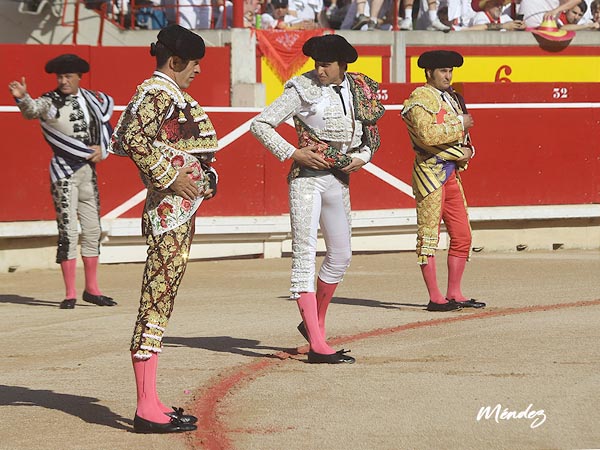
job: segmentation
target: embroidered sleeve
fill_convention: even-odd
[[[276,132],[275,128],[299,111],[302,105],[301,100],[296,89],[289,87],[284,90],[283,94],[272,103],[258,116],[253,120],[250,129],[252,133],[271,153],[281,161],[289,158],[296,149],[296,147],[285,140],[280,134]]]
[[[17,105],[23,117],[29,120],[32,119],[40,119],[44,120],[55,119],[57,111],[49,97],[41,97],[37,99],[33,99],[28,93],[23,98],[17,101]]]
[[[153,91],[144,96],[133,114],[128,107],[119,121],[113,141],[132,159],[138,168],[152,183],[158,189],[164,189],[171,185],[179,173],[163,155],[159,148],[153,145],[156,137],[164,120],[173,108],[173,99],[163,91]]]

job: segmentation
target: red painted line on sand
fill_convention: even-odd
[[[235,388],[239,388],[270,367],[292,357],[287,352],[280,352],[267,358],[236,368],[229,374],[222,374],[209,385],[195,402],[193,410],[199,420],[199,428],[193,435],[190,443],[192,448],[200,447],[209,450],[228,450],[233,448],[226,434],[227,430],[218,416],[218,403],[230,392]],[[349,336],[340,337],[328,341],[332,344],[342,344],[356,341],[367,338],[383,336],[407,330],[426,327],[430,327],[471,320],[513,315],[562,309],[600,305],[600,299],[595,300],[556,304],[492,310],[471,313],[467,315],[459,315],[426,321],[409,323],[395,327],[378,329]]]

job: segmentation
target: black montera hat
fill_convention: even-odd
[[[306,41],[302,48],[304,55],[311,57],[313,60],[323,62],[341,62],[350,63],[355,62],[358,58],[358,54],[355,48],[341,36],[333,34],[329,34],[321,36],[313,37]]]
[[[174,55],[186,60],[193,60],[203,58],[205,54],[205,44],[203,38],[188,29],[176,24],[172,24],[164,28],[158,33],[157,40],[169,50]],[[155,44],[151,44],[151,54],[155,56],[154,47]]]
[[[271,4],[273,8],[287,8],[288,6],[288,0],[271,0]]]
[[[45,68],[46,73],[64,74],[67,73],[85,73],[89,72],[89,66],[88,62],[76,55],[72,54],[63,54],[47,62]]]
[[[463,57],[458,53],[454,51],[440,50],[436,50],[430,51],[421,54],[418,60],[418,67],[425,69],[447,68],[452,67],[461,67],[463,63]]]

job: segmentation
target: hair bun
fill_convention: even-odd
[[[150,52],[151,56],[156,56],[156,45],[155,43],[151,43],[150,46]]]

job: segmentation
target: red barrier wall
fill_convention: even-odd
[[[459,87],[464,93],[475,123],[472,134],[478,153],[463,177],[470,206],[548,205],[600,203],[600,85],[588,83],[465,83]],[[0,221],[51,220],[54,216],[49,189],[48,164],[51,154],[36,121],[25,121],[14,109],[14,103],[5,88],[0,90],[0,122],[4,168],[0,183]],[[287,190],[285,178],[289,165],[279,163],[247,132],[218,153],[215,166],[221,175],[217,199],[205,203],[199,213],[205,216],[273,215],[287,212]],[[26,73],[30,92],[36,95],[54,87],[53,77],[43,73],[43,66],[50,57],[69,51],[88,57],[95,69],[83,85],[105,90],[115,96],[117,105],[124,106],[138,83],[152,71],[145,49],[66,47],[52,48],[52,54],[43,46],[28,46],[23,53],[0,45],[0,57],[12,61],[2,75],[4,86],[13,78]],[[409,186],[413,156],[406,130],[396,107],[388,110],[380,123],[382,146],[373,160],[374,164]],[[102,210],[104,214],[123,204],[141,190],[142,186],[133,163],[126,158],[112,156],[98,165]],[[352,176],[351,189],[353,210],[408,208],[414,207],[414,199],[364,170]],[[216,98],[225,98],[218,90],[228,90],[229,76],[229,49],[206,49],[217,52],[210,57],[223,60],[223,64],[205,64],[201,75],[190,90],[203,106],[210,106]],[[221,139],[256,115],[258,111],[236,112],[223,108],[209,113]],[[381,84],[388,105],[400,105],[416,85],[402,84]],[[141,203],[118,217],[140,217]],[[292,127],[282,124],[281,130],[292,143],[296,140]],[[117,111],[112,119],[114,125],[121,113]]]
[[[75,53],[90,62],[91,71],[82,77],[82,87],[106,92],[114,98],[117,105],[127,104],[138,84],[151,75],[155,67],[154,58],[149,55],[149,47],[102,47],[59,45],[18,45],[0,44],[0,57],[3,69],[1,76],[0,105],[14,105],[12,98],[5,88],[10,80],[26,77],[29,92],[35,96],[56,88],[55,75],[45,73],[44,68],[47,61],[63,53]],[[188,92],[204,106],[230,105],[230,46],[223,47],[207,47],[205,59],[201,63],[201,73]]]

